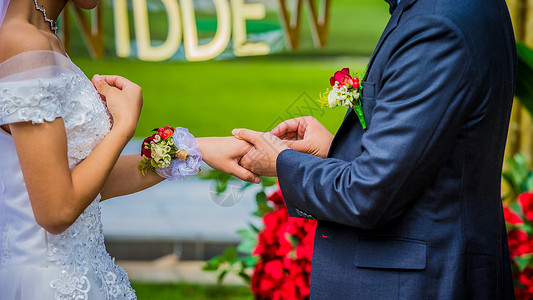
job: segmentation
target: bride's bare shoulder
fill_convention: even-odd
[[[49,40],[43,33],[33,26],[28,24],[7,24],[4,26],[0,27],[0,50],[0,63],[14,56],[27,51],[40,50],[53,50]]]

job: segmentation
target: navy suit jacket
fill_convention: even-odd
[[[363,83],[363,107],[368,126],[367,130],[362,129],[354,112],[350,108],[333,142],[327,160],[286,149],[278,156],[277,165],[280,184],[290,215],[318,219],[311,275],[311,299],[512,299],[513,291],[507,240],[500,196],[502,163],[513,97],[516,73],[516,48],[509,14],[504,0],[403,0],[396,6],[396,0],[389,0],[392,15],[370,60],[367,79]]]

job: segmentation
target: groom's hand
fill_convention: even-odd
[[[333,139],[333,135],[321,123],[311,116],[305,116],[284,121],[270,132],[285,142],[290,148],[299,152],[305,153],[319,157],[326,158]]]
[[[234,136],[247,142],[255,146],[246,155],[241,158],[240,165],[260,176],[266,176],[273,177],[277,176],[276,163],[277,158],[280,152],[289,148],[283,141],[270,133],[258,132],[246,129],[234,129],[233,132]]]

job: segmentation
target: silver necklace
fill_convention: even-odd
[[[43,8],[38,5],[37,0],[34,0],[35,6],[35,7],[38,11],[42,12],[45,21],[50,23],[50,27],[53,32],[57,35],[57,29],[58,29],[57,25],[55,21],[48,18],[46,14],[46,9]]]

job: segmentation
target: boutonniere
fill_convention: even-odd
[[[320,101],[322,106],[331,108],[340,106],[352,108],[358,117],[363,129],[366,129],[366,122],[363,111],[362,104],[362,88],[359,77],[355,76],[351,77],[349,68],[343,68],[342,70],[335,72],[334,76],[330,78],[331,90],[327,89],[325,93],[320,93]]]

